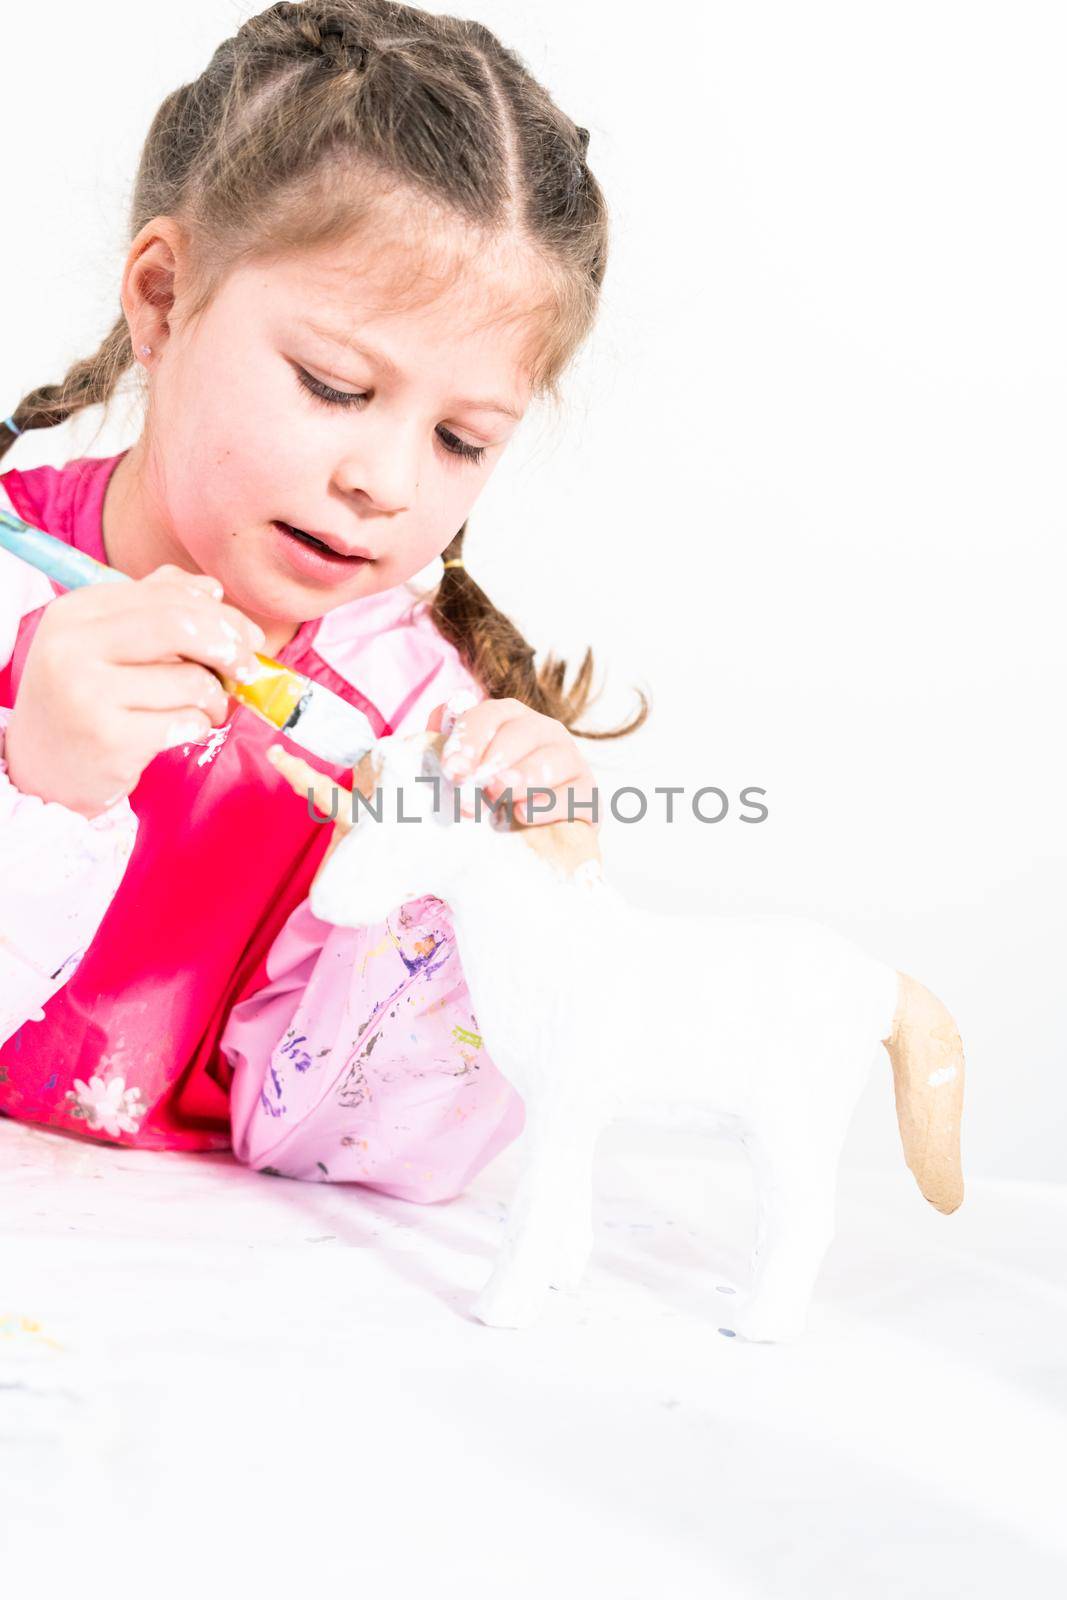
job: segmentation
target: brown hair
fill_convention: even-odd
[[[129,220],[131,240],[155,216],[167,214],[181,221],[191,246],[195,317],[235,263],[348,237],[382,194],[415,191],[425,214],[459,218],[487,241],[516,242],[531,252],[550,289],[539,309],[529,363],[532,392],[558,399],[560,377],[593,325],[607,261],[608,223],[604,195],[585,161],[588,133],[563,114],[518,58],[481,24],[382,0],[311,0],[304,4],[277,3],[250,19],[218,47],[201,76],[168,94],[153,118],[139,162]],[[491,698],[514,697],[587,738],[617,738],[639,728],[650,711],[645,693],[632,721],[611,731],[575,728],[591,701],[592,651],[587,649],[570,686],[565,688],[566,663],[550,654],[537,670],[534,650],[463,567],[448,567],[427,602],[437,629],[452,642]],[[20,432],[57,425],[89,405],[108,402],[134,359],[126,316],[121,313],[94,355],[73,365],[59,384],[37,387],[23,397],[11,415]],[[466,522],[442,553],[446,561],[462,555]],[[356,170],[365,178],[368,200],[354,204],[351,179]],[[0,426],[0,457],[15,438]]]

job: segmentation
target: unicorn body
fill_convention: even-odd
[[[605,1123],[621,1114],[672,1122],[685,1116],[741,1142],[751,1161],[758,1204],[753,1288],[732,1329],[747,1339],[783,1340],[802,1334],[817,1274],[834,1233],[837,1166],[849,1123],[875,1060],[890,1054],[905,1154],[923,1192],[940,1211],[953,1211],[963,1199],[958,1147],[964,1058],[949,1012],[930,992],[819,923],[793,916],[669,914],[632,907],[602,876],[595,832],[585,821],[504,829],[483,821],[451,822],[450,787],[437,807],[426,776],[437,773],[440,738],[382,739],[356,775],[362,793],[378,786],[385,796],[381,823],[368,816],[340,832],[311,889],[311,910],[325,920],[356,926],[374,922],[405,901],[432,893],[448,903],[479,1030],[495,1063],[521,1094],[526,1108],[522,1168],[498,1259],[473,1309],[489,1325],[519,1327],[535,1321],[550,1288],[578,1287],[592,1251],[592,1183],[596,1140]],[[314,790],[326,812],[324,780],[283,752],[276,761],[301,793]],[[678,1002],[680,951],[697,978]]]

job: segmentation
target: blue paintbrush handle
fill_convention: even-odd
[[[365,714],[326,688],[272,658],[256,654],[261,674],[251,683],[234,681],[213,668],[228,694],[250,708],[259,717],[322,760],[352,768],[372,746],[376,736]],[[27,523],[13,514],[0,508],[0,548],[8,550],[68,590],[104,582],[132,582],[130,578]]]
[[[111,568],[47,533],[32,526],[8,511],[0,509],[0,545],[67,589],[71,589],[102,582],[131,581],[126,575]]]

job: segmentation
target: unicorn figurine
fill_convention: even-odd
[[[752,1286],[731,1331],[748,1340],[785,1341],[802,1335],[817,1275],[834,1233],[837,1172],[845,1134],[874,1059],[889,1053],[904,1156],[925,1198],[943,1214],[956,1210],[964,1198],[959,1146],[965,1064],[959,1034],[947,1007],[917,980],[874,960],[838,933],[809,919],[780,915],[669,914],[634,908],[604,879],[596,830],[583,820],[520,824],[506,805],[483,818],[454,820],[453,787],[441,772],[442,733],[380,739],[355,770],[355,786],[372,811],[280,746],[269,755],[298,793],[335,821],[332,842],[310,891],[311,909],[322,920],[355,927],[377,922],[406,901],[431,893],[448,904],[480,1032],[495,1063],[523,1097],[526,1115],[519,1176],[499,1254],[472,1310],[488,1326],[519,1328],[535,1321],[551,1288],[578,1288],[593,1247],[592,1203],[595,1144],[605,1123],[618,1114],[692,1116],[742,1143],[750,1159],[758,1203]],[[700,1009],[673,1000],[680,949],[700,971]]]

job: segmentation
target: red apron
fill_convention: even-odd
[[[220,1150],[230,1147],[228,1097],[232,1073],[218,1046],[232,1007],[266,984],[266,956],[289,914],[306,896],[332,830],[311,820],[306,806],[264,756],[281,735],[233,700],[225,738],[162,752],[147,767],[129,800],[139,822],[135,846],[120,887],[78,969],[44,1007],[44,1021],[28,1022],[0,1048],[0,1113],[87,1137],[85,1123],[71,1116],[73,1081],[97,1075],[125,1077],[127,1087],[138,1086],[146,1110],[137,1131],[102,1140],[142,1148]],[[388,731],[381,714],[313,651],[318,619],[304,624],[278,657],[364,711],[378,736]],[[23,618],[11,663],[0,671],[0,705],[13,706],[27,651],[45,606]],[[334,779],[351,785],[351,770],[315,762]]]

